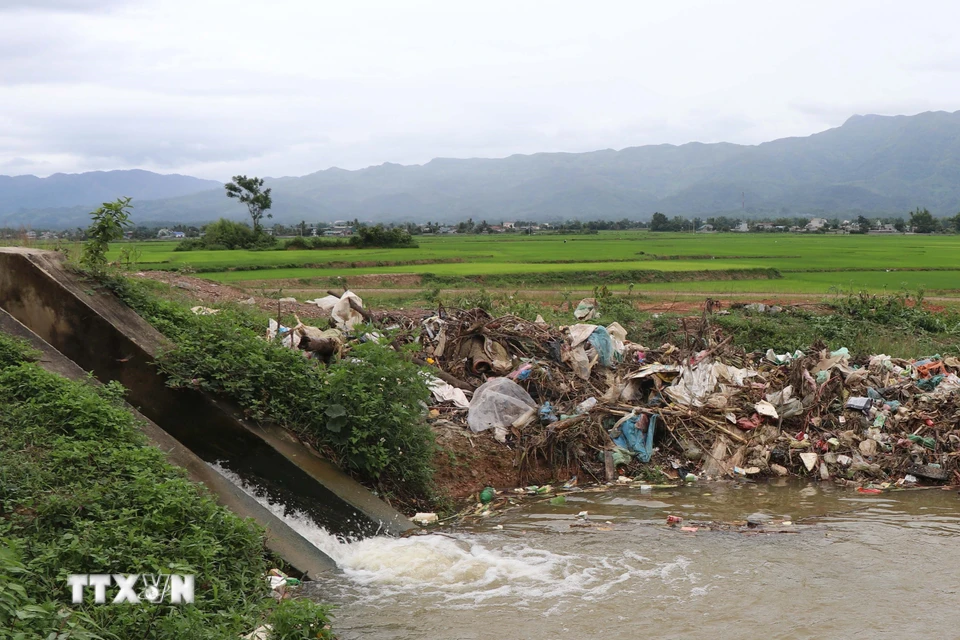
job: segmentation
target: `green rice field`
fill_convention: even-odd
[[[403,274],[429,274],[444,279],[444,286],[518,287],[549,290],[572,289],[588,283],[585,273],[603,272],[612,289],[627,289],[632,282],[635,291],[725,293],[745,292],[818,294],[841,290],[889,291],[924,288],[928,294],[960,295],[960,236],[891,235],[887,236],[763,234],[667,234],[634,231],[628,232],[602,232],[597,235],[523,235],[418,237],[419,249],[351,249],[280,251],[206,251],[174,252],[175,242],[144,242],[136,244],[138,268],[195,271],[203,278],[239,285],[288,281],[320,284],[327,279],[366,276],[363,286],[408,286],[390,279]],[[113,257],[118,257],[121,248],[132,249],[128,243],[114,246]],[[776,269],[781,277],[770,278],[762,269]]]

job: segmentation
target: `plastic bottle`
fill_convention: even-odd
[[[577,405],[576,410],[576,414],[582,414],[587,413],[591,410],[596,406],[598,401],[595,397],[591,397]]]

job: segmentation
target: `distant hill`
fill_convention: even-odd
[[[164,175],[142,170],[117,170],[69,174],[58,173],[45,178],[30,175],[18,176],[0,176],[0,224],[23,224],[44,225],[38,219],[63,220],[65,226],[85,225],[89,220],[88,211],[104,202],[114,200],[121,196],[131,196],[135,201],[163,199],[222,188],[220,182],[181,175]]]
[[[454,221],[471,217],[490,221],[619,218],[645,219],[657,210],[670,215],[810,215],[903,214],[919,204],[942,216],[960,212],[960,112],[929,112],[911,116],[854,116],[839,127],[806,137],[786,138],[757,145],[715,144],[655,145],[581,153],[543,153],[495,159],[436,159],[423,165],[403,166],[390,163],[354,171],[333,168],[300,177],[269,180],[275,202],[273,211],[276,222],[341,220]],[[137,202],[137,220],[209,221],[223,215],[243,219],[245,210],[217,189],[170,198]],[[35,222],[53,213],[46,209],[30,215]]]

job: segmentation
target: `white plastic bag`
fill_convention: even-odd
[[[455,387],[433,376],[428,376],[427,384],[431,391],[434,398],[439,402],[453,402],[456,407],[462,409],[469,409],[470,403],[463,390]]]
[[[537,404],[523,388],[508,378],[498,377],[489,380],[476,390],[470,403],[467,419],[471,431],[480,432],[493,428],[507,428],[531,410],[536,410]]]
[[[363,303],[361,298],[352,292],[346,291],[341,297],[332,310],[331,315],[341,330],[350,331],[354,326],[363,322],[363,316],[350,306],[350,299],[355,300],[358,306],[362,307]]]
[[[324,313],[330,313],[340,300],[340,298],[332,295],[328,295],[324,297],[306,301],[309,304],[315,304]]]

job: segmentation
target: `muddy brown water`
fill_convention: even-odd
[[[380,537],[343,543],[297,514],[285,514],[290,522],[336,561],[343,572],[307,585],[306,595],[336,605],[335,627],[341,639],[436,639],[645,638],[747,638],[960,637],[960,499],[955,491],[932,490],[866,495],[828,484],[762,484],[694,486],[644,491],[633,488],[569,495],[565,505],[529,504],[453,533],[400,539]],[[664,526],[667,514],[683,516],[684,522],[744,520],[754,512],[795,523],[792,527],[769,527],[791,534],[733,530],[685,532]]]

